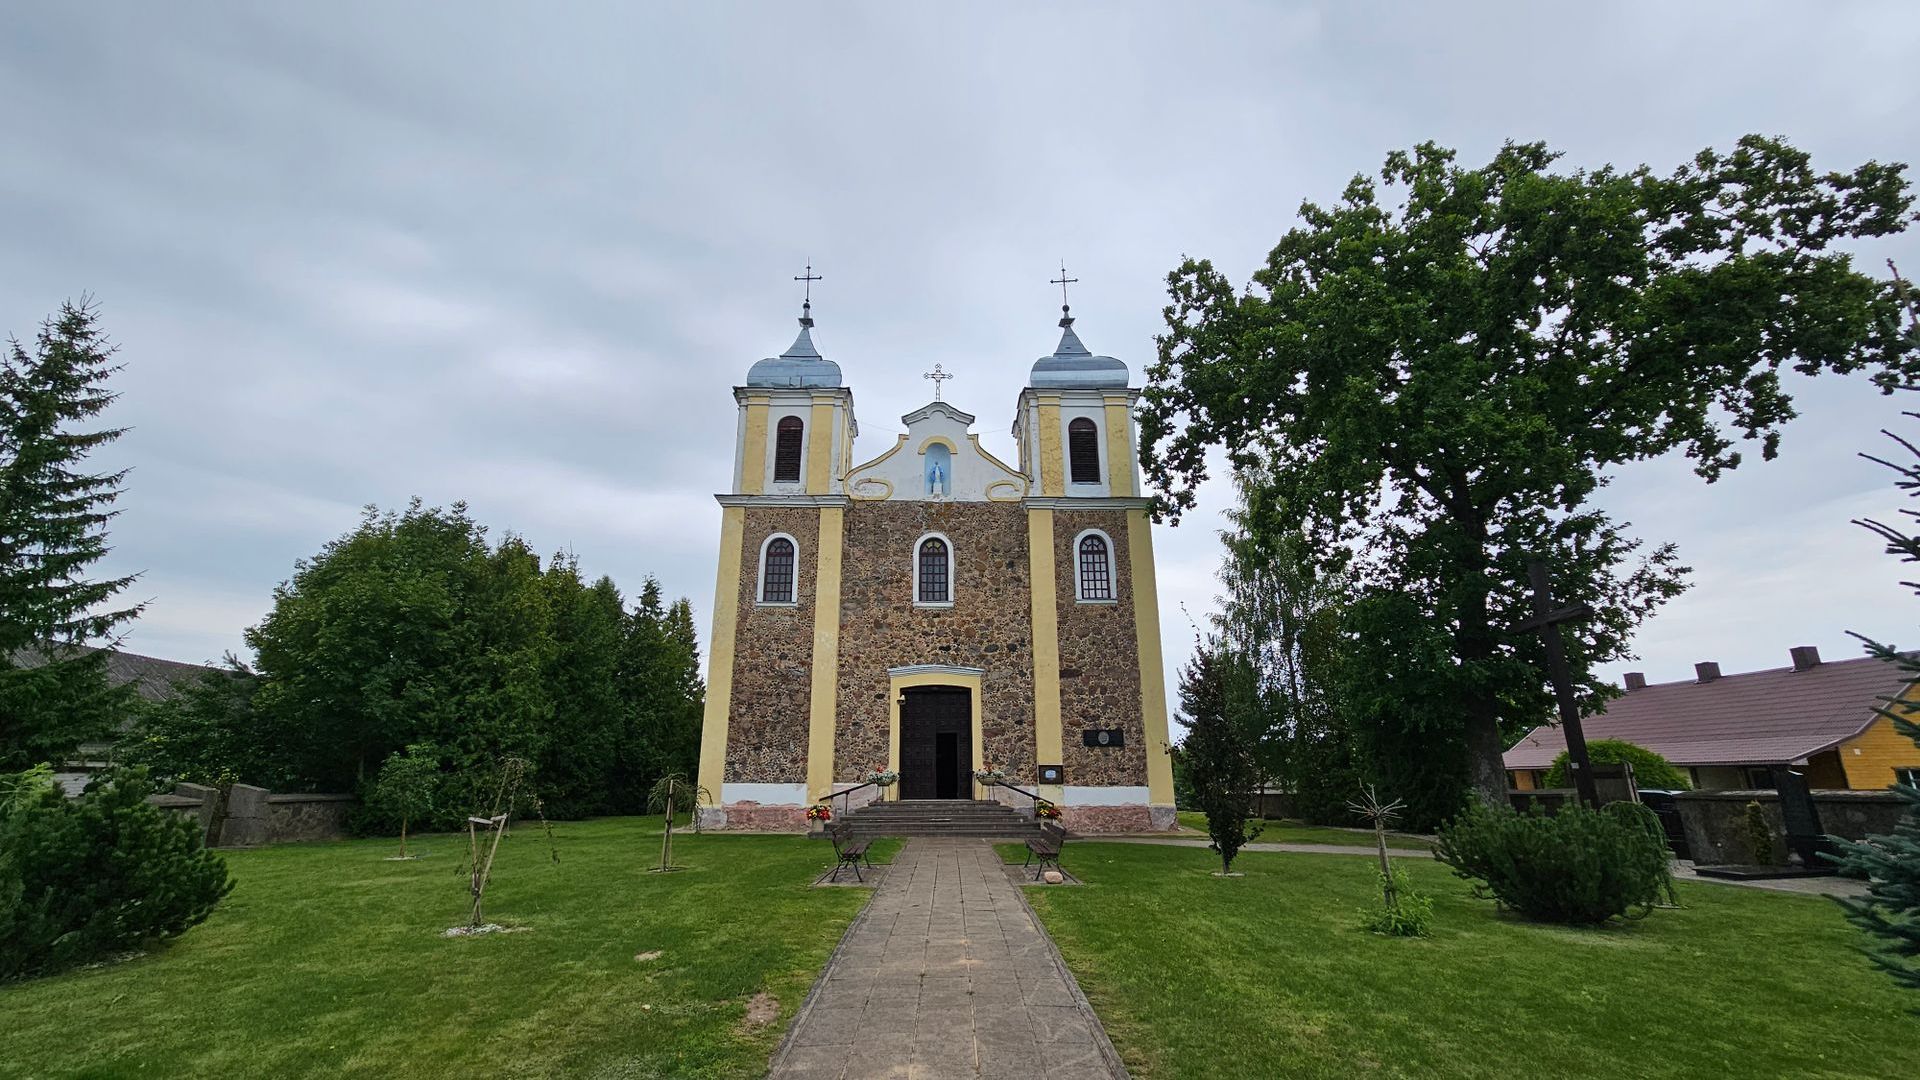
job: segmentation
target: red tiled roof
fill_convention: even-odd
[[[1895,665],[1870,657],[1819,664],[1805,671],[1786,668],[1723,676],[1705,683],[1691,681],[1649,685],[1610,701],[1604,711],[1582,721],[1586,739],[1619,739],[1653,750],[1678,766],[1793,763],[1833,747],[1863,732],[1876,718],[1875,709],[1902,692],[1909,680]],[[1539,726],[1503,755],[1507,769],[1546,769],[1567,746],[1558,726]]]

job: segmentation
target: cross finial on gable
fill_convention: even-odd
[[[932,372],[923,374],[923,378],[934,381],[935,401],[942,401],[942,383],[956,376],[944,372],[940,364],[936,362]]]

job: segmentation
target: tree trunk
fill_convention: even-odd
[[[405,859],[408,857],[407,846],[407,830],[408,822],[407,818],[403,815],[402,828],[400,834],[400,858]]]
[[[1503,759],[1505,748],[1499,729],[1498,700],[1492,688],[1475,684],[1461,703],[1469,785],[1479,799],[1490,806],[1507,805],[1508,788]],[[1496,641],[1490,618],[1486,568],[1484,528],[1475,529],[1470,523],[1467,530],[1470,537],[1480,533],[1478,546],[1462,558],[1462,572],[1468,583],[1458,611],[1458,623],[1455,635],[1455,652],[1462,665],[1472,670],[1494,656]]]
[[[664,872],[670,868],[670,859],[672,832],[672,822],[674,809],[672,795],[670,791],[665,804],[666,814],[664,823],[663,844],[660,870]]]
[[[1384,821],[1376,817],[1375,824],[1377,850],[1382,878],[1383,895],[1386,909],[1396,909],[1397,897],[1392,877],[1387,847]]]

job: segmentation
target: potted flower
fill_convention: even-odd
[[[989,761],[985,767],[974,771],[975,780],[984,784],[993,784],[1005,781],[1007,777],[1006,772]]]
[[[884,789],[893,785],[898,779],[898,774],[893,771],[884,769],[877,766],[864,774],[863,781]]]
[[[1058,820],[1061,816],[1061,812],[1058,806],[1048,800],[1038,800],[1035,805],[1034,811],[1036,818],[1044,820]]]
[[[806,821],[817,824],[831,821],[833,816],[831,808],[823,802],[809,807],[805,813]]]

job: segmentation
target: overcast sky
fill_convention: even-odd
[[[1571,164],[1672,165],[1750,131],[1785,135],[1827,169],[1920,156],[1920,9],[1910,3],[1558,5],[1027,4],[333,4],[15,4],[0,34],[0,329],[25,338],[64,299],[91,291],[126,364],[112,419],[133,429],[100,463],[133,465],[108,571],[141,571],[136,596],[152,600],[126,647],[184,661],[235,650],[295,561],[355,525],[361,505],[466,500],[477,519],[547,552],[567,548],[632,594],[649,573],[709,617],[719,516],[711,495],[728,484],[735,424],[729,388],[793,338],[801,266],[816,266],[816,340],[855,390],[863,459],[891,446],[900,415],[925,403],[934,362],[956,374],[946,397],[979,416],[984,445],[1011,460],[1010,421],[1029,364],[1057,341],[1056,266],[1067,260],[1082,339],[1142,371],[1152,357],[1168,271],[1190,253],[1245,281],[1308,198],[1326,201],[1390,150],[1433,138],[1479,164],[1505,140],[1548,140]],[[1884,471],[1856,458],[1884,426],[1920,430],[1861,381],[1794,382],[1802,417],[1786,428],[1782,457],[1705,486],[1677,459],[1629,468],[1602,498],[1645,539],[1677,541],[1695,586],[1640,630],[1636,668],[1667,681],[1712,658],[1730,672],[1784,664],[1792,644],[1856,656],[1851,629],[1915,645],[1920,608],[1855,517],[1892,514],[1901,502]],[[1170,675],[1212,601],[1220,490],[1156,540]],[[1920,270],[1920,238],[1860,250]]]

